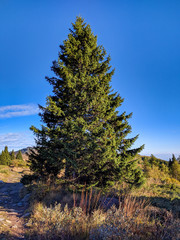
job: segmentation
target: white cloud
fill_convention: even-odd
[[[0,109],[0,119],[7,118],[17,117],[21,116],[25,116],[34,115],[38,113],[39,111],[38,106],[34,104],[26,104],[22,105],[17,105],[1,106]]]
[[[19,132],[21,133],[14,133],[0,134],[0,148],[1,152],[3,150],[5,146],[8,146],[9,151],[10,150],[15,149],[13,150],[17,150],[28,147],[30,146],[30,147],[34,145],[34,140],[33,135],[30,134],[25,132],[26,133]]]

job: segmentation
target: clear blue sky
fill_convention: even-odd
[[[59,0],[0,0],[0,104],[0,151],[7,144],[11,150],[33,145],[33,136],[29,129],[32,124],[36,126],[40,126],[40,119],[37,114],[37,104],[45,104],[46,96],[51,93],[51,88],[44,78],[46,76],[52,76],[50,69],[53,60],[57,59],[60,44],[66,39],[72,22],[74,22],[77,15],[81,15],[91,26],[92,30],[98,37],[98,44],[102,44],[112,59],[111,64],[116,69],[112,81],[112,86],[125,100],[119,111],[133,112],[133,116],[130,122],[132,129],[132,136],[139,134],[139,138],[134,147],[145,144],[145,148],[142,154],[154,154],[167,160],[171,153],[180,154],[180,37],[180,1],[135,0],[113,0],[109,1],[103,0],[78,1],[70,0],[63,1]]]

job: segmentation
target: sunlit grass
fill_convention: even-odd
[[[166,211],[158,211],[159,217],[156,217],[157,212],[154,214],[149,203],[145,200],[128,195],[119,200],[119,205],[117,208],[114,204],[110,209],[103,208],[101,200],[104,199],[104,196],[96,197],[99,195],[93,196],[94,191],[82,193],[78,202],[77,201],[79,196],[72,196],[71,201],[74,201],[71,208],[66,204],[64,208],[61,203],[56,203],[50,206],[46,206],[45,202],[37,202],[33,205],[31,218],[29,220],[27,224],[28,229],[27,234],[27,239],[49,240],[64,239],[98,239],[120,239],[124,240],[129,239],[136,240],[143,239],[152,240],[177,239],[179,233],[178,232],[180,222],[174,218],[172,214]],[[98,201],[95,208],[94,202],[94,198]]]

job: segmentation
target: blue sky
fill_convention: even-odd
[[[119,111],[134,112],[130,123],[132,130],[131,137],[139,133],[139,138],[134,147],[145,144],[142,154],[154,154],[166,159],[173,153],[180,155],[180,113],[179,109],[180,99],[180,24],[180,1],[153,0],[139,1],[114,0],[108,1],[104,0],[78,1],[68,0],[64,1],[58,0],[15,0],[0,0],[0,84],[0,151],[7,144],[11,150],[33,145],[33,135],[29,129],[31,125],[39,126],[41,123],[38,114],[37,104],[45,104],[46,96],[51,93],[51,89],[44,76],[52,76],[50,69],[53,60],[57,59],[60,44],[66,39],[72,22],[74,22],[77,15],[81,15],[91,27],[94,34],[98,36],[98,44],[102,44],[112,59],[111,63],[115,71],[111,85],[125,100]]]

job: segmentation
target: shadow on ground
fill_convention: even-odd
[[[176,198],[172,200],[166,198],[160,197],[148,197],[150,198],[146,198],[151,204],[152,206],[157,207],[161,209],[166,209],[168,211],[172,212],[172,213],[176,218],[180,218],[180,199]]]
[[[5,183],[5,182],[0,184],[0,223],[1,221],[0,228],[0,239],[3,240],[3,239],[12,240],[24,239],[22,236],[22,224],[23,220],[21,218],[23,215],[26,208],[26,203],[21,200],[20,195],[20,191],[23,186],[20,182],[10,183]]]

